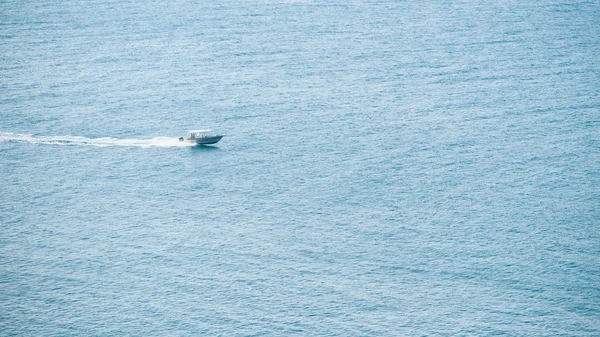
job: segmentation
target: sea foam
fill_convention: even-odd
[[[168,137],[157,137],[146,139],[122,139],[110,137],[94,138],[90,138],[79,136],[46,136],[25,134],[13,133],[6,133],[0,133],[0,142],[16,142],[36,144],[57,145],[88,146],[101,147],[120,146],[145,148],[158,147],[189,147],[195,145],[187,142],[180,142],[178,138]]]

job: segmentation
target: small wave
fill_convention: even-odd
[[[118,146],[148,148],[155,147],[187,147],[194,146],[194,144],[184,142],[180,142],[178,138],[166,137],[157,137],[149,139],[121,139],[109,137],[99,138],[90,138],[78,136],[41,136],[24,134],[10,133],[0,133],[0,142],[15,142],[36,144],[59,145],[85,146],[104,147]]]

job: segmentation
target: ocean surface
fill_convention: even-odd
[[[248,0],[226,1],[4,0],[0,2],[0,336],[600,336],[600,1],[504,1],[318,1]],[[226,136],[215,146],[192,147],[178,141],[189,129],[210,128]]]

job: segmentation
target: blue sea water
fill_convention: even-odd
[[[295,1],[291,0],[185,1],[49,1],[5,0],[0,3],[0,336],[454,336],[599,336],[600,327],[600,1],[410,1]],[[189,129],[208,127],[227,136],[215,146],[189,147],[176,141]]]

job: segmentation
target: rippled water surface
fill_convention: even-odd
[[[403,336],[428,335],[599,336],[600,328],[600,4],[596,1],[266,1],[6,1],[0,2],[0,335],[9,336],[222,336]],[[176,139],[195,128],[210,128],[227,136],[215,146],[189,147]]]

